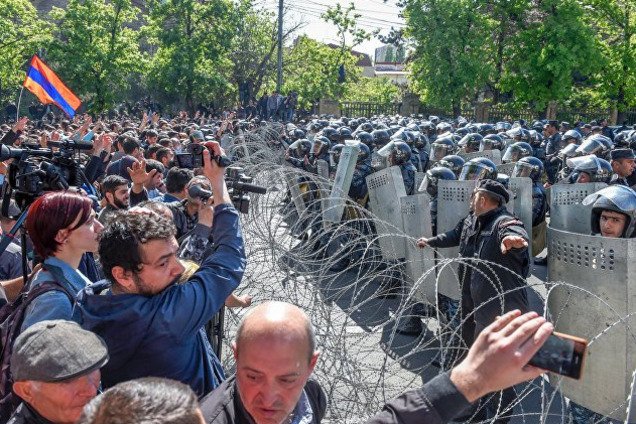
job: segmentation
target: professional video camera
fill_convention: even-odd
[[[234,207],[242,213],[247,214],[249,210],[250,198],[247,193],[253,193],[264,194],[268,190],[264,187],[252,184],[252,178],[245,175],[243,168],[234,166],[226,168],[225,179]],[[212,196],[212,192],[205,189],[198,185],[192,185],[188,190],[189,196],[195,198],[199,198],[206,201]]]
[[[48,142],[49,148],[40,148],[39,146],[25,145],[21,148],[14,148],[4,145],[0,146],[0,161],[14,159],[9,167],[5,183],[2,190],[2,212],[7,217],[10,199],[13,197],[21,211],[25,211],[32,202],[46,191],[64,190],[72,186],[81,186],[87,180],[79,163],[80,150],[90,150],[94,147],[89,143],[78,143],[71,141]]]

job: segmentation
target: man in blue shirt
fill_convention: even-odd
[[[105,275],[112,285],[107,295],[98,295],[96,287],[89,287],[79,297],[77,310],[79,324],[104,338],[112,358],[107,367],[103,371],[103,385],[108,388],[122,381],[151,376],[170,378],[186,383],[201,397],[216,388],[225,378],[220,362],[214,354],[202,328],[220,309],[225,300],[238,285],[242,277],[246,262],[238,214],[232,205],[223,177],[224,169],[212,162],[206,149],[204,156],[204,174],[210,179],[214,196],[213,250],[203,260],[198,271],[185,284],[175,284],[184,269],[178,259],[174,225],[165,217],[150,211],[125,211],[102,232],[99,252]],[[223,154],[218,143],[214,143],[215,155]]]

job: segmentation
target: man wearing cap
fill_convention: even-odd
[[[530,257],[528,247],[528,237],[522,222],[510,214],[505,207],[510,198],[510,194],[502,184],[493,180],[485,179],[479,181],[471,199],[471,211],[468,216],[460,221],[454,229],[432,238],[420,238],[417,243],[420,248],[428,246],[436,248],[459,246],[461,260],[458,272],[462,289],[461,308],[462,327],[461,332],[462,338],[467,346],[471,346],[482,330],[499,316],[506,312],[518,309],[524,312],[529,310],[525,279],[529,272]],[[514,389],[503,390],[499,411],[504,410],[515,398]],[[489,410],[491,417],[498,407],[499,396],[479,412],[485,414]],[[500,422],[508,422],[510,411],[498,417]]]
[[[546,142],[546,156],[545,167],[548,183],[553,184],[557,181],[558,166],[550,161],[553,156],[557,155],[561,148],[561,135],[558,131],[558,122],[554,120],[550,120],[544,127],[544,134],[547,139]]]
[[[10,367],[13,380],[13,391],[22,401],[9,420],[8,424],[72,424],[78,421],[84,407],[97,394],[101,377],[100,370],[109,360],[106,344],[94,333],[84,330],[77,323],[61,320],[37,322],[19,335],[14,344]]]
[[[636,168],[635,160],[636,158],[632,149],[628,148],[623,148],[619,149],[616,149],[610,152],[610,163],[612,167],[613,175],[609,185],[618,185],[630,186],[627,180],[627,177],[631,176]]]

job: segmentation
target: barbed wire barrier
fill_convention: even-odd
[[[328,395],[327,422],[357,423],[380,411],[383,404],[406,390],[418,387],[452,365],[468,348],[461,343],[460,329],[463,322],[446,314],[439,302],[440,272],[453,272],[459,264],[476,272],[501,268],[499,264],[471,259],[445,258],[437,251],[437,260],[421,259],[418,267],[426,271],[414,281],[406,276],[407,260],[385,260],[379,242],[386,237],[391,243],[413,245],[420,234],[404,234],[392,223],[383,222],[384,234],[377,235],[378,217],[349,199],[346,204],[345,219],[338,223],[325,224],[321,212],[332,182],[284,164],[284,147],[280,141],[282,126],[269,126],[237,136],[228,150],[240,167],[258,184],[268,188],[265,195],[252,195],[249,213],[241,217],[248,261],[244,279],[236,293],[252,295],[254,304],[268,300],[282,300],[299,306],[309,315],[315,327],[320,358],[313,374]],[[565,378],[550,374],[550,382],[544,377],[516,387],[517,398],[512,405],[512,422],[570,422],[567,402],[560,389]],[[570,282],[539,282],[527,283],[532,307],[558,325],[561,313],[567,303],[548,316],[547,298],[556,289],[582,293],[597,307],[606,308],[612,318],[604,330],[589,339],[589,347],[604,343],[613,332],[626,330],[633,347],[636,337],[630,325],[634,312],[626,314],[614,308],[603,298]],[[230,345],[244,310],[236,309],[226,313],[223,365],[232,374],[234,365]],[[412,317],[422,322],[422,331],[417,335],[404,335],[397,331],[399,323]],[[609,405],[611,411],[625,411],[631,398]],[[503,295],[500,281],[489,281]],[[495,418],[511,411],[500,408]],[[636,366],[628,362],[630,376]],[[590,357],[587,361],[600,361],[604,358]],[[423,310],[413,305],[428,304]],[[473,319],[474,311],[463,319]],[[583,379],[575,384],[588,384]]]

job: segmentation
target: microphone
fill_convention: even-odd
[[[199,185],[192,185],[188,190],[188,195],[192,198],[198,198],[204,201],[207,201],[212,196],[212,192],[203,188]]]

